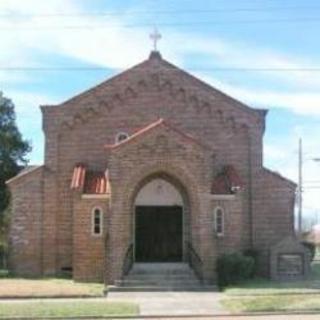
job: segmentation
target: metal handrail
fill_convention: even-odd
[[[190,265],[201,282],[203,281],[203,263],[200,257],[190,242],[187,242],[187,258]]]
[[[133,264],[133,243],[131,243],[128,248],[126,252],[123,264],[122,271],[122,275],[124,276],[128,274]]]

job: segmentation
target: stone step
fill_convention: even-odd
[[[135,263],[127,276],[120,280],[115,281],[115,285],[107,287],[109,291],[183,291],[216,291],[218,287],[214,286],[202,285],[188,264],[184,263]]]
[[[192,273],[184,275],[174,274],[165,275],[161,274],[157,275],[141,274],[130,274],[125,277],[125,279],[130,280],[148,281],[149,280],[159,281],[172,280],[185,280],[192,279],[196,278],[194,274]]]
[[[211,285],[200,285],[196,286],[172,286],[174,287],[166,286],[142,286],[130,287],[112,286],[108,286],[107,290],[105,292],[106,295],[109,292],[154,292],[169,291],[194,292],[213,292],[218,291],[218,290],[217,286]]]
[[[191,274],[193,273],[188,264],[184,263],[135,263],[132,268],[130,272],[130,274],[155,274],[159,275],[164,274]]]
[[[160,271],[162,270],[157,271],[153,271],[149,272],[150,271],[141,271],[131,270],[128,275],[142,276],[146,275],[147,276],[171,276],[169,275],[176,276],[190,276],[194,275],[194,272],[192,270],[184,271]]]
[[[148,286],[146,287],[155,286],[166,286],[170,287],[189,286],[196,286],[200,285],[200,282],[196,279],[192,279],[174,280],[176,279],[170,280],[158,280],[160,281],[154,280],[130,280],[126,278],[127,279],[114,281],[116,286],[127,287],[133,287]]]

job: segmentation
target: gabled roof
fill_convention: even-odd
[[[176,66],[162,58],[161,54],[156,51],[152,51],[149,58],[134,66],[114,76],[91,88],[55,106],[58,107],[63,107],[69,104],[76,103],[79,99],[84,98],[90,95],[94,95],[99,96],[99,94],[107,89],[112,89],[114,85],[117,81],[130,74],[134,74],[136,72],[144,71],[148,70],[153,72],[155,68],[160,71],[169,71],[174,73],[178,73],[186,76],[186,78],[190,79],[195,85],[199,85],[209,93],[212,92],[212,94],[221,96],[221,98],[227,99],[234,103],[237,108],[246,112],[257,115],[265,115],[268,111],[264,109],[258,109],[252,108],[238,100],[223,92],[217,89],[186,71]],[[43,105],[42,108],[51,107],[48,105]]]
[[[173,125],[168,123],[168,121],[163,119],[164,118],[161,118],[156,121],[148,125],[137,131],[126,139],[114,144],[109,144],[105,145],[106,148],[111,149],[115,149],[132,142],[133,141],[140,137],[157,128],[162,126],[167,128],[177,133],[187,141],[197,144],[203,148],[207,148],[206,146],[196,139],[190,135],[177,128]]]
[[[34,172],[39,169],[43,168],[45,166],[41,165],[32,165],[28,166],[18,173],[17,175],[6,181],[6,184],[9,184],[14,181],[19,180],[19,179],[24,177]]]
[[[291,188],[292,189],[296,189],[297,185],[296,183],[289,179],[283,176],[279,173],[271,170],[267,168],[263,167],[263,173],[270,175],[275,178],[281,181]]]
[[[97,91],[103,90],[108,87],[113,85],[115,81],[116,81],[137,70],[141,70],[145,69],[150,68],[150,64],[151,64],[155,57],[151,52],[149,59],[147,59],[134,66],[123,71],[115,75],[88,89],[66,100],[59,104],[55,105],[42,105],[41,108],[54,107],[61,107],[65,106],[70,103],[75,102],[79,99],[83,98],[91,94],[95,95]]]

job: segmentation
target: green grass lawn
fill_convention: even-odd
[[[103,296],[104,284],[100,283],[83,283],[75,282],[71,279],[49,278],[39,279],[13,278],[8,277],[4,278],[0,278],[0,298],[13,297],[39,297],[43,296],[50,297],[58,297],[56,296],[65,297],[84,297]]]
[[[2,269],[0,269],[0,278],[7,277],[8,277],[9,273],[8,270]]]
[[[109,303],[105,301],[88,301],[80,300],[82,301],[64,302],[55,301],[33,302],[0,302],[0,318],[13,317],[60,317],[99,316],[112,316],[137,315],[139,310],[137,305],[129,303]]]
[[[254,296],[234,297],[221,300],[222,305],[232,312],[238,313],[239,312],[243,312],[284,311],[320,311],[320,295],[273,295],[267,296]]]
[[[296,281],[280,282],[272,281],[265,279],[254,279],[241,283],[237,285],[225,288],[224,293],[231,296],[258,295],[274,295],[302,293],[306,293],[315,294],[320,293],[320,264],[314,264],[312,267],[312,271],[310,276],[308,279],[301,281]]]
[[[320,264],[314,264],[312,267],[312,273],[308,279],[301,281],[277,282],[264,279],[255,279],[247,281],[235,286],[225,288],[224,293],[224,297],[221,301],[222,305],[231,312],[251,312],[274,311],[297,311],[320,310]]]

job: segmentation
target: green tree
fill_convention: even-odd
[[[31,149],[29,142],[23,139],[17,127],[14,106],[11,100],[3,96],[2,92],[0,92],[0,249],[5,246],[4,240],[8,222],[8,218],[7,213],[11,211],[7,209],[10,198],[10,194],[5,182],[17,174],[20,170],[26,166],[27,162],[26,155]]]

